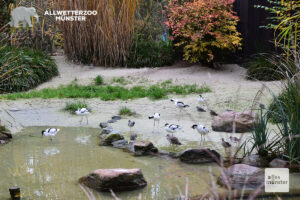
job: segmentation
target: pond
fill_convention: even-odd
[[[124,199],[136,199],[141,194],[143,199],[166,199],[180,195],[177,186],[184,192],[186,184],[186,179],[188,179],[189,195],[194,196],[205,193],[208,189],[210,180],[209,167],[215,175],[219,175],[219,170],[217,164],[188,165],[176,160],[150,156],[136,157],[129,153],[116,148],[99,146],[100,141],[99,137],[100,129],[79,127],[75,128],[60,127],[61,131],[57,135],[51,142],[47,137],[42,137],[41,131],[47,127],[27,127],[22,132],[15,135],[13,141],[6,145],[0,146],[0,156],[1,160],[0,169],[0,199],[9,199],[9,193],[8,188],[17,185],[20,187],[25,199],[87,199],[84,193],[78,185],[78,179],[88,174],[96,169],[105,168],[141,168],[144,175],[148,183],[147,187],[135,191],[116,193],[119,198]],[[110,194],[93,191],[96,199],[111,199]]]

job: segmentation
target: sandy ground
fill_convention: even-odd
[[[62,56],[57,56],[56,59],[60,74],[60,76],[54,78],[50,81],[41,85],[36,90],[49,87],[56,87],[62,84],[67,84],[77,78],[79,84],[90,84],[96,75],[102,75],[107,82],[112,78],[124,76],[134,84],[152,84],[156,82],[172,79],[174,84],[207,84],[213,91],[203,95],[207,100],[209,108],[213,108],[216,112],[222,112],[228,109],[239,111],[243,111],[250,108],[254,98],[264,84],[266,88],[259,102],[268,103],[271,98],[268,88],[277,94],[280,91],[279,82],[266,82],[250,81],[245,79],[246,70],[235,64],[222,66],[224,69],[218,71],[197,65],[191,65],[183,63],[178,63],[172,66],[159,68],[143,68],[139,69],[119,68],[110,68],[86,66],[78,65],[67,62]],[[170,95],[169,98],[176,98],[181,100],[190,105],[180,117],[178,116],[179,112],[175,107],[173,103],[168,99],[153,101],[146,98],[126,101],[102,101],[99,99],[91,99],[85,100],[93,111],[89,117],[89,124],[83,126],[94,127],[98,127],[100,122],[109,120],[111,116],[116,115],[122,106],[126,106],[135,111],[139,115],[129,118],[136,121],[136,125],[133,130],[138,133],[140,138],[149,139],[159,146],[167,144],[165,137],[166,133],[162,127],[165,123],[175,123],[183,126],[183,130],[175,134],[185,144],[195,144],[200,140],[200,136],[190,127],[195,123],[199,123],[211,128],[211,118],[208,112],[204,113],[198,113],[195,108],[198,104],[196,94],[184,96],[174,96]],[[10,115],[10,119],[6,118],[1,122],[8,124],[14,119],[13,126],[17,126],[12,131],[17,132],[19,128],[29,126],[81,126],[79,122],[80,117],[69,114],[61,111],[67,102],[76,101],[71,99],[26,99],[28,100],[5,101],[0,102],[1,115]],[[160,134],[153,134],[152,131],[153,122],[146,117],[155,112],[159,112],[162,116],[160,124]],[[212,131],[207,138],[207,141],[219,142],[222,137],[228,138],[231,134]],[[129,129],[127,126],[128,117],[112,125],[117,130],[127,133]],[[204,146],[213,146],[213,143],[208,142]]]

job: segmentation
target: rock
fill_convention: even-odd
[[[113,131],[113,129],[108,127],[106,128],[104,128],[100,134],[100,138],[104,139],[107,135]]]
[[[214,150],[206,149],[193,149],[189,148],[191,149],[187,149],[180,153],[179,154],[179,159],[183,162],[193,164],[205,163],[214,162],[218,162],[216,161],[220,158],[220,154]]]
[[[269,163],[268,162],[267,160],[258,155],[249,155],[251,156],[247,156],[242,160],[242,164],[246,164],[251,166],[260,167],[267,167]]]
[[[119,116],[112,116],[112,120],[116,120],[115,121],[123,119]]]
[[[101,126],[99,127],[103,129],[108,127],[109,126],[107,122],[102,122],[98,125]]]
[[[269,164],[269,167],[274,168],[285,168],[289,166],[289,162],[278,158],[273,159]]]
[[[111,189],[114,191],[126,191],[133,190],[144,187],[148,184],[147,183],[140,169],[134,168],[136,169],[123,169],[120,168],[116,169],[100,169],[96,170],[88,175],[80,178],[79,183],[96,190],[99,191],[108,191]]]
[[[134,149],[133,147],[135,155],[139,156],[144,155],[148,155],[152,153],[157,153],[158,151],[158,149],[154,146],[152,142],[148,141],[136,141],[134,144]]]
[[[235,132],[238,133],[242,133],[251,131],[253,128],[254,123],[256,120],[256,116],[255,112],[247,111],[241,112],[227,111],[225,112],[213,117],[212,128],[214,131],[227,132],[233,132],[233,123],[235,120]]]
[[[104,146],[108,145],[112,145],[112,143],[119,140],[123,140],[124,138],[122,134],[119,131],[113,130],[108,134],[106,135],[101,143],[101,145],[105,145]]]
[[[116,120],[110,119],[112,120],[108,120],[107,123],[114,123],[118,120]]]
[[[129,145],[127,140],[123,139],[124,140],[119,140],[112,142],[113,147],[123,149],[128,148],[128,144]]]
[[[258,189],[257,188],[262,186],[264,183],[265,176],[264,175],[264,170],[263,170],[259,168],[244,164],[236,164],[224,170],[225,174],[225,176],[220,175],[218,178],[218,183],[221,185],[226,187],[226,185],[230,184],[233,189],[243,189],[244,186],[246,190]]]
[[[5,144],[9,142],[12,138],[12,135],[10,133],[3,131],[1,132],[0,133],[0,144]]]

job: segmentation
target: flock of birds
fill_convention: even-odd
[[[169,133],[165,136],[171,145],[183,145],[175,135],[173,134],[182,129],[182,126],[175,124],[164,123],[164,127],[165,131]],[[205,141],[205,137],[210,131],[204,126],[200,124],[194,124],[190,127],[197,131],[201,136],[201,142]],[[159,113],[155,113],[147,118],[153,120],[153,134],[155,131],[159,133],[159,124],[161,119],[161,115]],[[86,108],[80,108],[75,111],[75,115],[81,116],[80,125],[84,118],[86,118],[86,124],[88,124],[88,118],[89,110]],[[51,142],[53,137],[61,130],[56,128],[49,128],[42,131],[42,135],[45,136],[50,137]],[[231,143],[237,143],[241,140],[236,137],[230,136],[230,143],[224,140],[222,137],[221,145],[226,149],[231,147],[232,145]],[[173,99],[169,100],[174,103],[175,107],[179,109],[181,115],[183,109],[190,106],[181,101]],[[128,125],[130,133],[130,140],[134,142],[137,138],[137,134],[131,132],[136,123],[132,120],[128,120]],[[198,95],[198,104],[207,104],[205,99],[202,95]],[[197,106],[196,108],[198,112],[207,112],[203,107]],[[209,108],[211,116],[217,116],[218,114]],[[108,123],[112,123],[117,121],[113,119],[108,121]]]

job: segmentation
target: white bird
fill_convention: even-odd
[[[161,117],[159,113],[154,113],[154,115],[148,117],[149,119],[153,119],[154,121],[153,127],[153,131],[151,132],[154,132],[156,121],[158,125],[157,124],[158,131],[159,133],[159,122]]]
[[[205,102],[205,98],[201,95],[199,95],[198,99],[198,103],[200,103],[200,104]]]
[[[205,126],[201,125],[193,124],[191,128],[198,130],[197,131],[201,136],[201,142],[202,140],[202,136],[204,139],[205,142],[205,137],[209,132],[209,131]]]
[[[135,122],[131,120],[129,120],[128,123],[129,129],[130,127],[130,131],[131,133],[131,129],[135,124]]]
[[[178,109],[179,107],[180,111],[184,108],[189,107],[189,105],[185,104],[181,101],[175,100],[176,99],[172,99],[169,101],[174,102],[174,104]]]
[[[172,134],[176,132],[182,128],[180,125],[178,125],[166,123],[165,126],[165,130],[170,133],[172,133]]]
[[[46,129],[41,132],[42,134],[42,136],[50,137],[51,142],[52,141],[52,137],[54,137],[60,130],[61,129],[53,128],[49,128],[47,129]]]
[[[82,123],[84,115],[86,117],[87,123],[88,125],[88,119],[87,115],[89,114],[89,110],[86,108],[79,108],[75,111],[76,115],[81,115],[80,125]]]

